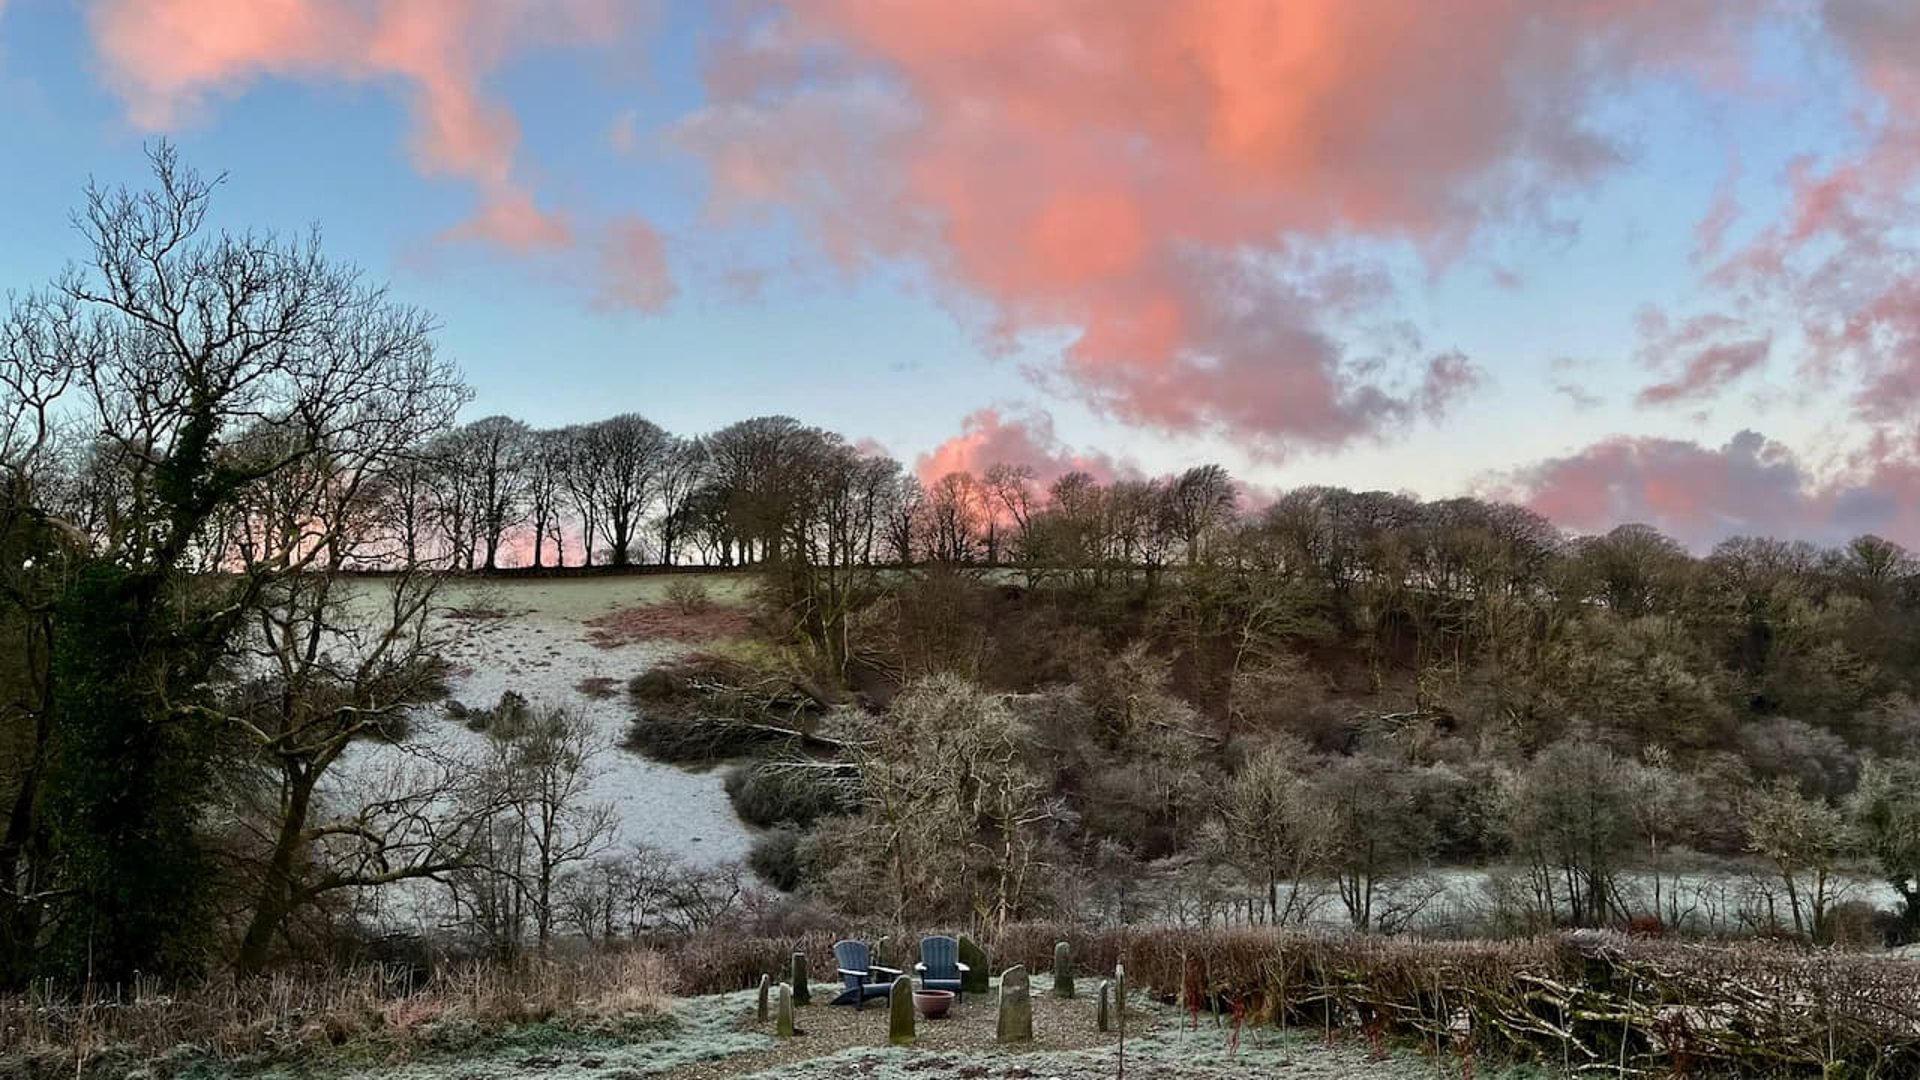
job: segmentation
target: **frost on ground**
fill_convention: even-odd
[[[621,746],[634,716],[624,688],[632,677],[691,648],[683,642],[632,635],[610,643],[589,624],[596,619],[664,601],[666,581],[661,575],[547,580],[462,580],[449,583],[437,600],[433,631],[446,640],[452,699],[475,710],[494,706],[506,690],[522,695],[533,707],[565,706],[592,721],[599,740],[589,798],[612,806],[616,821],[612,849],[641,841],[700,867],[745,859],[754,833],[734,813],[717,771],[693,772],[645,758]],[[409,723],[410,747],[457,759],[480,747],[485,738],[434,707],[416,710]],[[375,787],[407,767],[409,746],[361,744],[344,760],[335,783],[341,793]],[[404,924],[417,920],[427,902],[416,890],[369,899],[369,919]],[[736,599],[742,585],[722,576],[707,587],[717,599]],[[367,578],[359,586],[377,603],[381,581]]]
[[[1208,1027],[1200,1030],[1161,1032],[1127,1041],[1126,1068],[1130,1074],[1155,1080],[1209,1080],[1213,1078],[1286,1076],[1300,1080],[1411,1080],[1436,1076],[1432,1063],[1401,1053],[1377,1060],[1362,1046],[1347,1044],[1326,1045],[1312,1036],[1267,1030],[1243,1034],[1236,1049],[1228,1044],[1227,1036]],[[804,1059],[745,1076],[742,1080],[834,1080],[855,1074],[865,1080],[997,1080],[1001,1078],[1040,1080],[1112,1080],[1120,1060],[1114,1048],[1028,1053],[1007,1052],[923,1051],[911,1048],[855,1048],[816,1058]]]
[[[311,1063],[279,1066],[266,1071],[215,1071],[196,1074],[208,1080],[244,1075],[253,1080],[498,1080],[535,1076],[560,1080],[635,1080],[768,1047],[773,1041],[768,1034],[740,1028],[736,1017],[752,1010],[754,993],[744,992],[716,997],[676,1000],[664,1016],[602,1032],[582,1032],[540,1027],[502,1035],[484,1050],[455,1053],[404,1063],[381,1062],[317,1068]]]
[[[970,1017],[956,1022],[921,1022],[916,1046],[888,1046],[885,1006],[858,1012],[817,1003],[800,1010],[801,1038],[771,1039],[772,1026],[755,1020],[753,991],[676,1000],[661,1021],[614,1033],[572,1033],[542,1028],[504,1036],[486,1049],[400,1064],[361,1064],[248,1074],[266,1080],[376,1080],[500,1080],[534,1076],[576,1080],[840,1080],[851,1075],[867,1080],[1092,1080],[1116,1076],[1120,1052],[1115,1034],[1092,1031],[1093,1000],[1085,995],[1069,1003],[1051,999],[1036,984],[1036,1044],[996,1046],[991,995],[971,1004]],[[1125,1043],[1125,1070],[1136,1077],[1193,1080],[1282,1076],[1313,1080],[1403,1080],[1461,1075],[1457,1061],[1433,1061],[1405,1047],[1377,1052],[1349,1034],[1329,1043],[1318,1032],[1247,1029],[1237,1036],[1203,1015],[1196,1028],[1170,1008],[1150,1003],[1129,1009],[1132,1033]],[[1475,1076],[1519,1080],[1540,1075],[1535,1070],[1481,1067]]]
[[[869,1009],[865,1045],[832,1044],[809,1056],[802,1039],[783,1043],[778,1062],[768,1063],[760,1053],[744,1059],[718,1059],[684,1071],[689,1080],[836,1080],[853,1075],[865,1080],[1105,1080],[1121,1074],[1118,1035],[1092,1031],[1093,998],[1086,994],[1068,1002],[1049,996],[1050,978],[1034,976],[1035,1044],[1002,1047],[994,1042],[993,994],[974,1004],[959,1033],[948,1023],[921,1021],[914,1047],[887,1046],[884,1009]],[[1202,1014],[1196,1026],[1169,1006],[1137,1002],[1129,1008],[1130,1034],[1125,1043],[1125,1074],[1158,1080],[1223,1080],[1227,1078],[1284,1076],[1306,1080],[1407,1080],[1460,1075],[1457,1061],[1435,1061],[1403,1047],[1378,1052],[1347,1032],[1331,1044],[1318,1032],[1249,1027],[1238,1033]],[[1474,1074],[1486,1080],[1531,1080],[1541,1074],[1529,1068],[1481,1067]],[[811,1022],[803,1013],[802,1029]]]

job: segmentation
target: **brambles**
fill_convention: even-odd
[[[704,584],[691,577],[675,577],[666,587],[665,594],[667,601],[684,614],[693,615],[703,613],[713,606],[712,597]]]

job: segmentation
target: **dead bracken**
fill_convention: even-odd
[[[753,631],[753,619],[738,609],[716,606],[691,610],[679,604],[661,603],[626,608],[586,620],[587,640],[600,647],[610,649],[637,642],[663,639],[693,643],[707,643],[750,636]]]

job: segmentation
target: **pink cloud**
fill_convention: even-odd
[[[1791,195],[1784,212],[1713,266],[1706,282],[1721,293],[1725,309],[1781,318],[1806,342],[1800,373],[1810,383],[1839,386],[1849,392],[1855,418],[1869,424],[1901,425],[1920,407],[1920,286],[1914,285],[1912,268],[1920,253],[1912,242],[1911,224],[1920,214],[1920,30],[1920,6],[1883,0],[1830,0],[1818,8],[1819,26],[1850,61],[1859,99],[1852,113],[1861,149],[1824,163],[1805,158],[1793,161],[1785,177]],[[1718,200],[1699,230],[1718,234]]]
[[[473,216],[444,233],[444,239],[487,243],[517,254],[565,251],[576,241],[568,216],[542,207],[521,174],[521,127],[509,108],[485,94],[481,84],[516,53],[547,46],[609,40],[635,17],[635,6],[616,0],[560,0],[536,5],[516,0],[98,0],[88,12],[89,28],[109,85],[118,93],[135,125],[154,130],[171,128],[222,98],[270,77],[394,86],[406,101],[410,118],[408,155],[422,175],[454,177],[472,184],[478,196]]]
[[[718,52],[710,72],[712,103],[681,126],[679,140],[709,164],[720,214],[766,205],[796,209],[824,248],[845,263],[909,258],[987,309],[984,330],[1006,340],[1037,329],[1072,333],[1060,366],[1071,386],[1118,420],[1164,429],[1224,431],[1266,456],[1374,437],[1446,406],[1475,383],[1465,357],[1417,343],[1377,355],[1349,344],[1347,316],[1392,308],[1398,296],[1391,282],[1336,273],[1313,256],[1351,241],[1405,244],[1443,266],[1486,227],[1546,214],[1549,197],[1590,181],[1623,160],[1619,147],[1581,123],[1586,104],[1634,69],[1680,62],[1673,40],[1712,41],[1719,5],[1577,2],[1554,4],[1211,0],[1169,4],[1151,0],[989,0],[932,8],[874,0],[798,0]]]
[[[1673,378],[1644,387],[1636,394],[1635,402],[1643,406],[1655,406],[1709,400],[1746,375],[1763,367],[1771,353],[1771,337],[1725,341],[1710,340],[1713,330],[1691,333],[1692,323],[1654,346],[1660,352],[1662,363],[1678,362],[1681,369]]]
[[[1838,475],[1817,477],[1787,448],[1752,431],[1742,431],[1719,449],[1677,439],[1618,436],[1516,472],[1488,488],[1487,494],[1523,503],[1564,527],[1594,534],[1628,522],[1650,523],[1698,550],[1732,535],[1764,535],[1836,543],[1870,531],[1909,546],[1920,547],[1920,437],[1905,444],[1883,441],[1856,455]]]
[[[524,192],[508,189],[484,203],[473,217],[447,231],[444,238],[459,241],[479,241],[493,244],[517,253],[564,248],[572,242],[572,228],[562,216],[541,211]]]
[[[625,218],[613,222],[599,242],[596,279],[594,289],[596,306],[606,309],[652,312],[664,309],[676,296],[677,290],[669,271],[662,237],[646,221],[636,218]]]
[[[1041,490],[1068,472],[1087,472],[1101,483],[1140,475],[1137,468],[1099,452],[1076,452],[1060,442],[1048,413],[1036,411],[1010,416],[995,408],[983,408],[968,415],[962,422],[962,432],[917,459],[914,472],[929,486],[950,473],[967,472],[981,478],[995,464],[1030,467]]]

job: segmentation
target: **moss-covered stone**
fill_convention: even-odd
[[[989,958],[983,947],[964,934],[958,938],[957,957],[960,963],[967,965],[969,970],[962,974],[962,992],[967,994],[988,992],[990,980]]]
[[[1001,977],[999,1004],[997,1015],[996,1040],[1002,1044],[1031,1041],[1033,1037],[1033,1015],[1028,972],[1024,966],[1016,966],[1007,970]]]
[[[792,989],[792,998],[795,1005],[803,1006],[810,1003],[810,993],[808,985],[807,958],[803,952],[794,952],[790,962],[790,982]]]
[[[889,992],[889,1042],[896,1046],[912,1044],[915,1037],[915,1013],[911,978],[903,974],[895,978]]]

